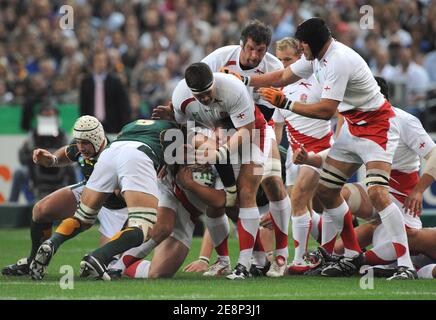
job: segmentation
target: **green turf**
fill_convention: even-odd
[[[113,282],[83,280],[78,277],[79,262],[83,255],[96,247],[98,242],[98,235],[95,228],[62,245],[54,258],[43,281],[35,282],[26,277],[10,277],[0,276],[0,299],[156,299],[160,300],[167,299],[173,300],[180,299],[216,299],[221,300],[254,299],[337,299],[341,300],[350,299],[382,299],[386,300],[399,299],[436,299],[436,282],[432,280],[404,281],[390,282],[383,279],[375,279],[373,290],[364,290],[359,287],[360,277],[335,279],[314,277],[301,277],[295,276],[278,279],[259,278],[242,281],[232,281],[221,278],[207,279],[198,274],[187,274],[179,271],[173,279],[149,280],[133,280],[128,278]],[[2,229],[0,233],[0,267],[12,263],[27,254],[29,249],[29,234],[27,229]],[[63,275],[59,271],[61,265],[73,265],[75,275],[74,290],[60,289],[59,281]],[[197,257],[201,239],[194,239],[192,250],[185,263],[185,265]],[[234,261],[237,253],[237,243],[235,239],[230,239],[230,246],[232,261]]]

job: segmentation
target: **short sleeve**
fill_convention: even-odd
[[[306,60],[304,56],[301,57],[301,58],[289,66],[293,74],[294,74],[301,78],[306,79],[310,78],[310,77],[313,73],[313,65],[311,61]]]
[[[423,158],[435,147],[435,143],[432,139],[424,129],[420,121],[414,116],[410,116],[407,120],[407,127],[405,123],[401,129],[402,133],[401,138],[406,144],[409,148],[422,158]]]
[[[282,114],[279,109],[276,108],[275,110],[272,118],[274,122],[282,123],[285,122],[285,118]]]

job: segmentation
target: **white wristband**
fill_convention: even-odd
[[[290,111],[292,111],[295,103],[295,101],[292,101],[287,99],[284,107],[282,108]]]
[[[199,261],[205,262],[208,266],[210,262],[210,261],[208,257],[204,256],[199,256]]]

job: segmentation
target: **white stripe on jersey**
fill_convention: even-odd
[[[331,124],[329,120],[325,120],[310,118],[294,113],[290,111],[276,108],[273,118],[274,121],[279,122],[285,122],[289,142],[292,144],[300,144],[315,143],[320,139],[331,133]],[[311,76],[307,81],[303,79],[293,84],[286,86],[283,91],[288,99],[305,103],[312,103],[319,102],[321,93],[321,88],[315,77]]]

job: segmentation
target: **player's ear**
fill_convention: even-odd
[[[243,47],[244,45],[243,41],[244,40],[240,39],[240,46]]]

